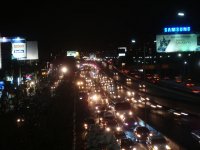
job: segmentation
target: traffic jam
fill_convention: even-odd
[[[79,90],[79,101],[86,103],[90,114],[85,120],[83,124],[84,131],[83,138],[86,144],[85,147],[89,149],[89,147],[95,147],[95,144],[102,147],[109,143],[117,149],[126,150],[130,149],[133,150],[139,149],[144,150],[148,149],[159,150],[159,149],[166,150],[172,149],[173,145],[169,145],[172,143],[163,135],[151,127],[138,117],[136,115],[134,111],[136,107],[145,107],[147,106],[153,109],[162,109],[163,106],[156,103],[150,100],[150,98],[139,95],[134,91],[126,88],[125,86],[121,85],[117,82],[115,82],[119,75],[115,74],[113,78],[108,77],[104,72],[100,71],[96,65],[87,63],[81,66],[80,69],[80,77],[77,81],[77,85]],[[127,84],[132,84],[132,80],[127,78]],[[145,85],[140,85],[140,90],[144,89]],[[96,131],[99,134],[95,134]]]

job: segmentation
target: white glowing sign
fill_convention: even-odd
[[[17,59],[20,60],[37,60],[38,58],[38,45],[37,41],[27,41],[26,44],[26,48],[27,46],[26,50],[27,52],[26,57]]]
[[[200,51],[200,35],[198,34],[169,34],[167,35],[157,35],[156,38],[156,48],[157,52],[166,52],[164,53],[173,52],[181,52],[196,51]]]
[[[12,43],[12,53],[13,59],[18,59],[27,57],[26,56],[26,43]]]

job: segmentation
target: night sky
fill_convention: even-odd
[[[118,46],[125,46],[130,43],[130,42],[133,37],[137,41],[144,41],[146,40],[153,41],[156,34],[162,33],[162,28],[167,25],[176,25],[183,24],[192,26],[193,31],[200,31],[200,23],[199,8],[200,6],[198,0],[194,1],[190,0],[188,1],[162,0],[158,1],[142,0],[137,1],[135,0],[115,0],[117,1],[111,0],[103,1],[87,0],[59,1],[57,0],[53,2],[47,1],[43,2],[36,2],[38,1],[30,2],[5,2],[1,4],[1,12],[0,31],[2,36],[22,36],[29,40],[37,40],[39,43],[40,58],[51,51],[56,52],[63,50],[112,50]],[[184,18],[178,18],[176,14],[179,11],[184,11],[186,15]]]

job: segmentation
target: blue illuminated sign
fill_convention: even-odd
[[[165,27],[164,30],[165,33],[169,33],[182,32],[190,32],[191,31],[191,27],[187,26],[189,27]]]
[[[5,85],[4,82],[5,81],[0,81],[0,90],[3,90]]]

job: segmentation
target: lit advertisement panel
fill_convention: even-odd
[[[12,42],[12,59],[15,59],[26,58],[26,43],[18,42]]]
[[[156,48],[157,52],[162,53],[179,52],[199,51],[200,51],[200,35],[198,34],[171,34],[169,35],[157,35],[156,38]]]
[[[127,55],[125,54],[127,50],[127,48],[125,47],[118,47],[118,51],[117,49],[118,53],[118,57],[125,56]]]
[[[76,58],[79,57],[79,52],[75,51],[67,51],[67,56],[72,56]]]
[[[37,60],[38,58],[38,45],[37,41],[27,41],[26,46],[27,44],[27,56],[24,58],[20,58],[17,60]]]
[[[125,53],[120,53],[119,52],[118,57],[125,56],[126,56]]]

